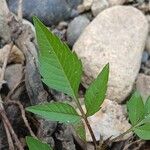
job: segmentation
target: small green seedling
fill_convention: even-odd
[[[79,114],[75,108],[68,103],[56,102],[44,104],[33,106],[26,108],[27,111],[34,113],[46,119],[53,121],[57,121],[68,124],[72,124],[81,140],[86,141],[86,136],[85,129],[83,123],[83,119],[86,124],[93,140],[94,145],[96,150],[100,149],[97,141],[90,125],[87,118],[93,115],[100,110],[102,104],[105,99],[106,95],[108,81],[109,75],[109,63],[104,67],[98,76],[91,84],[87,90],[85,94],[84,102],[86,109],[86,113],[84,112],[78,99],[78,93],[79,85],[81,81],[82,73],[82,65],[81,60],[79,60],[77,56],[74,52],[70,51],[69,47],[64,43],[60,41],[60,39],[48,30],[44,25],[38,18],[34,17],[34,23],[36,31],[37,40],[39,47],[39,67],[41,76],[43,77],[42,80],[45,84],[51,88],[64,93],[70,96],[75,102],[80,112]],[[140,138],[145,139],[150,139],[150,98],[146,101],[145,107],[140,96],[137,91],[132,97],[128,103],[129,117],[132,124],[132,128],[118,137],[111,140],[114,141],[123,136],[129,132],[134,131]],[[49,149],[50,150],[51,148],[37,140],[27,136],[27,143],[30,150],[34,150],[36,146],[37,147],[44,146],[47,148],[45,150]]]

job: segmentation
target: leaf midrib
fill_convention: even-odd
[[[30,109],[29,107],[29,112],[31,110],[32,111],[33,110],[46,112],[51,113],[49,112],[55,113],[69,115],[81,117],[81,115],[80,115],[75,112],[76,114],[69,113],[65,112],[61,112],[49,110],[42,110],[44,109],[40,110],[42,109],[36,109],[31,107]],[[48,108],[49,109],[49,106],[45,106]],[[27,108],[27,110],[28,110],[28,109]]]

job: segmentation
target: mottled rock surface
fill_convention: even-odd
[[[129,0],[108,0],[110,6],[117,5],[121,5],[128,1]]]
[[[107,0],[93,0],[93,2],[91,8],[93,15],[96,16],[102,11],[109,7],[109,4]]]
[[[135,8],[128,6],[114,6],[103,11],[88,25],[75,44],[73,48],[77,54],[79,58],[81,58],[83,64],[84,72],[83,84],[87,87],[97,76],[104,66],[105,64],[110,63],[110,74],[108,87],[107,98],[115,101],[120,102],[124,101],[127,96],[129,95],[132,90],[133,85],[139,71],[143,51],[145,44],[146,38],[148,31],[148,24],[146,19],[144,15],[140,11]]]
[[[0,47],[7,42],[10,41],[11,37],[10,36],[10,30],[7,23],[5,18],[3,14],[3,11],[0,11]]]
[[[120,5],[124,4],[127,0],[93,0],[91,7],[92,12],[94,16],[96,16],[102,11],[108,8],[109,7],[115,6],[116,5]]]
[[[20,82],[22,78],[23,72],[23,68],[21,64],[14,64],[16,65],[11,65],[6,68],[5,75],[4,79],[5,79],[7,83],[10,90],[12,90],[19,82],[20,84]]]

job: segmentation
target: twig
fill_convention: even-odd
[[[7,137],[9,138],[8,141],[9,143],[9,141],[13,141],[12,138],[13,137],[16,143],[16,147],[17,146],[19,150],[23,150],[23,147],[17,136],[14,131],[10,123],[8,118],[7,118],[6,114],[3,104],[3,102],[0,94],[0,114],[2,117],[3,122],[5,122],[4,126],[5,124],[5,126]],[[10,53],[13,46],[13,45],[12,41],[11,43],[7,45],[7,54],[4,60],[4,62],[2,68],[2,72],[0,78],[0,83],[3,81],[4,77],[5,71],[7,64]],[[10,133],[7,132],[9,131]],[[11,132],[11,137],[10,135]]]
[[[8,128],[6,122],[5,124],[4,120],[2,120],[3,122],[6,133],[8,141],[9,149],[10,150],[15,150],[12,138],[11,139],[11,135]]]
[[[18,16],[19,20],[22,20],[23,16],[23,9],[22,11],[23,0],[18,0]]]
[[[132,131],[134,127],[129,128],[126,132],[125,132],[114,138],[110,141],[111,143],[116,141],[124,137],[124,136]]]
[[[126,144],[124,148],[123,149],[123,150],[127,150],[133,145],[139,143],[141,144],[139,144],[140,146],[141,148],[141,146],[144,142],[140,139],[135,141],[131,143],[130,142],[127,146]],[[140,143],[140,142],[141,142],[142,143]],[[139,150],[139,147],[138,148]]]
[[[14,150],[14,147],[12,138],[10,133],[8,127],[3,118],[2,112],[4,111],[3,102],[0,94],[0,114],[2,117],[2,119],[6,133],[8,141],[9,147],[10,150]],[[2,68],[2,72],[0,78],[0,90],[2,87],[4,76],[5,70],[7,65],[8,59],[13,45],[11,42],[8,46],[7,44],[7,53],[5,58],[4,61]]]
[[[6,124],[11,134],[11,135],[15,141],[16,143],[16,147],[20,150],[24,150],[23,146],[19,140],[11,125],[6,115],[6,113],[4,109],[2,110],[0,111],[2,112],[0,112],[3,120]]]
[[[19,108],[20,109],[23,120],[31,135],[32,136],[36,138],[36,137],[30,126],[25,114],[25,111],[23,105],[18,101],[10,101],[10,100],[6,103],[11,103],[17,105]]]
[[[4,78],[4,75],[7,64],[10,53],[13,46],[13,45],[12,41],[8,46],[7,44],[7,53],[5,58],[4,61],[2,68],[2,72],[1,75],[0,80],[1,82]]]
[[[10,90],[5,99],[5,101],[9,100],[9,98],[10,100],[13,94],[14,92],[15,94],[15,91],[21,87],[21,85],[22,87],[25,81],[23,78],[22,78],[20,82],[16,84],[12,90]]]

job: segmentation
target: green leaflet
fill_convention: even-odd
[[[71,52],[67,45],[65,43],[61,42],[59,38],[49,31],[44,24],[37,18],[35,17],[33,18],[36,31],[37,39],[40,51],[39,52],[39,58],[40,72],[43,78],[43,82],[50,87],[56,90],[63,92],[76,99],[78,91],[78,88],[81,80],[82,72],[82,66],[81,62],[77,57],[77,55],[73,52]]]
[[[135,92],[130,99],[127,104],[129,118],[131,122],[132,125],[134,126],[138,123],[144,119],[144,104],[142,99],[139,93],[137,92]]]
[[[150,115],[150,98],[149,96],[145,104],[145,116]]]
[[[109,64],[107,64],[103,69],[98,76],[92,83],[87,90],[85,96],[85,104],[87,112],[86,116],[91,116],[95,114],[98,110],[99,112],[100,107],[104,100],[106,96],[107,86],[109,74]]]
[[[50,146],[45,143],[40,142],[42,141],[36,139],[32,137],[27,136],[26,139],[26,140],[29,150],[52,150],[52,148],[48,147]]]
[[[133,131],[142,139],[145,140],[149,140],[150,138],[150,96],[147,100],[145,104],[145,107],[143,101],[139,93],[137,92],[135,92],[132,96],[127,105],[128,109],[129,118],[133,127]]]
[[[28,111],[38,115],[42,117],[43,118],[53,121],[58,121],[62,123],[73,123],[78,122],[81,118],[76,111],[72,106],[66,103],[56,102],[52,103],[48,103],[39,105],[31,106],[25,109]]]
[[[146,140],[150,140],[150,123],[147,123],[143,125],[139,127],[137,127],[135,128],[134,131],[141,139]]]
[[[140,124],[149,123],[150,123],[150,98],[149,96],[145,104],[144,110],[145,114],[144,112],[144,118],[141,122]]]
[[[77,134],[81,140],[86,141],[86,133],[84,124],[82,120],[80,120],[80,121],[74,124],[73,125],[74,128]]]

